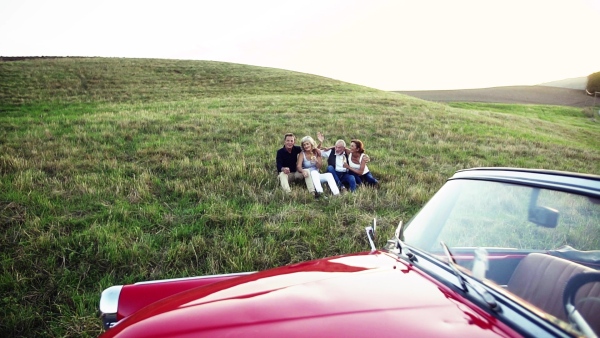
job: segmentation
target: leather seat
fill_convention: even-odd
[[[508,290],[539,308],[556,317],[569,322],[563,306],[563,294],[566,284],[571,277],[577,274],[588,271],[596,271],[588,267],[560,258],[538,253],[533,253],[528,255],[519,263],[507,285]],[[596,333],[600,335],[600,283],[589,283],[580,288],[575,299],[577,309]],[[579,300],[587,297],[596,297],[596,300],[589,300],[579,304]]]

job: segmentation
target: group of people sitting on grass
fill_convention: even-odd
[[[378,186],[378,182],[369,170],[366,164],[371,160],[364,152],[364,143],[357,139],[353,139],[350,144],[350,148],[346,148],[346,141],[338,139],[333,147],[323,147],[324,135],[318,131],[317,136],[319,144],[310,136],[303,137],[300,142],[301,146],[295,146],[295,136],[291,133],[285,134],[283,147],[277,151],[276,161],[279,181],[284,192],[291,193],[289,182],[296,180],[304,180],[310,193],[314,193],[316,198],[320,198],[323,194],[323,188],[322,183],[327,183],[333,195],[338,195],[347,189],[353,192],[361,185]],[[321,169],[324,165],[323,161],[326,157],[326,172],[321,173]]]

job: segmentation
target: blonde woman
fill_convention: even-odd
[[[322,163],[321,151],[316,147],[316,143],[313,138],[309,136],[306,136],[301,139],[301,144],[302,152],[298,154],[297,163],[297,171],[303,173],[304,177],[308,177],[310,174],[315,190],[315,197],[318,198],[322,197],[323,191],[322,182],[327,182],[333,195],[339,195],[339,190],[334,178],[331,173],[319,173]]]

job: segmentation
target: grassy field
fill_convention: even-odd
[[[406,221],[457,169],[480,166],[509,166],[564,170],[600,174],[600,122],[581,109],[564,107],[468,104],[439,104],[301,73],[218,62],[132,59],[63,58],[0,62],[0,244],[2,248],[0,278],[0,336],[57,337],[90,337],[102,332],[96,309],[101,291],[108,286],[145,280],[258,270],[299,261],[369,249],[363,230],[376,216],[382,246],[400,220]],[[363,140],[372,161],[368,166],[381,183],[379,191],[364,187],[354,193],[318,202],[299,184],[288,197],[278,188],[274,158],[286,132],[314,136],[322,130],[329,146],[338,138]]]

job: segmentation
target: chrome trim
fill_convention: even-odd
[[[118,320],[117,319],[118,304],[119,298],[123,285],[115,285],[117,286],[112,286],[104,290],[101,294],[99,305],[104,330],[111,328],[115,325]]]

